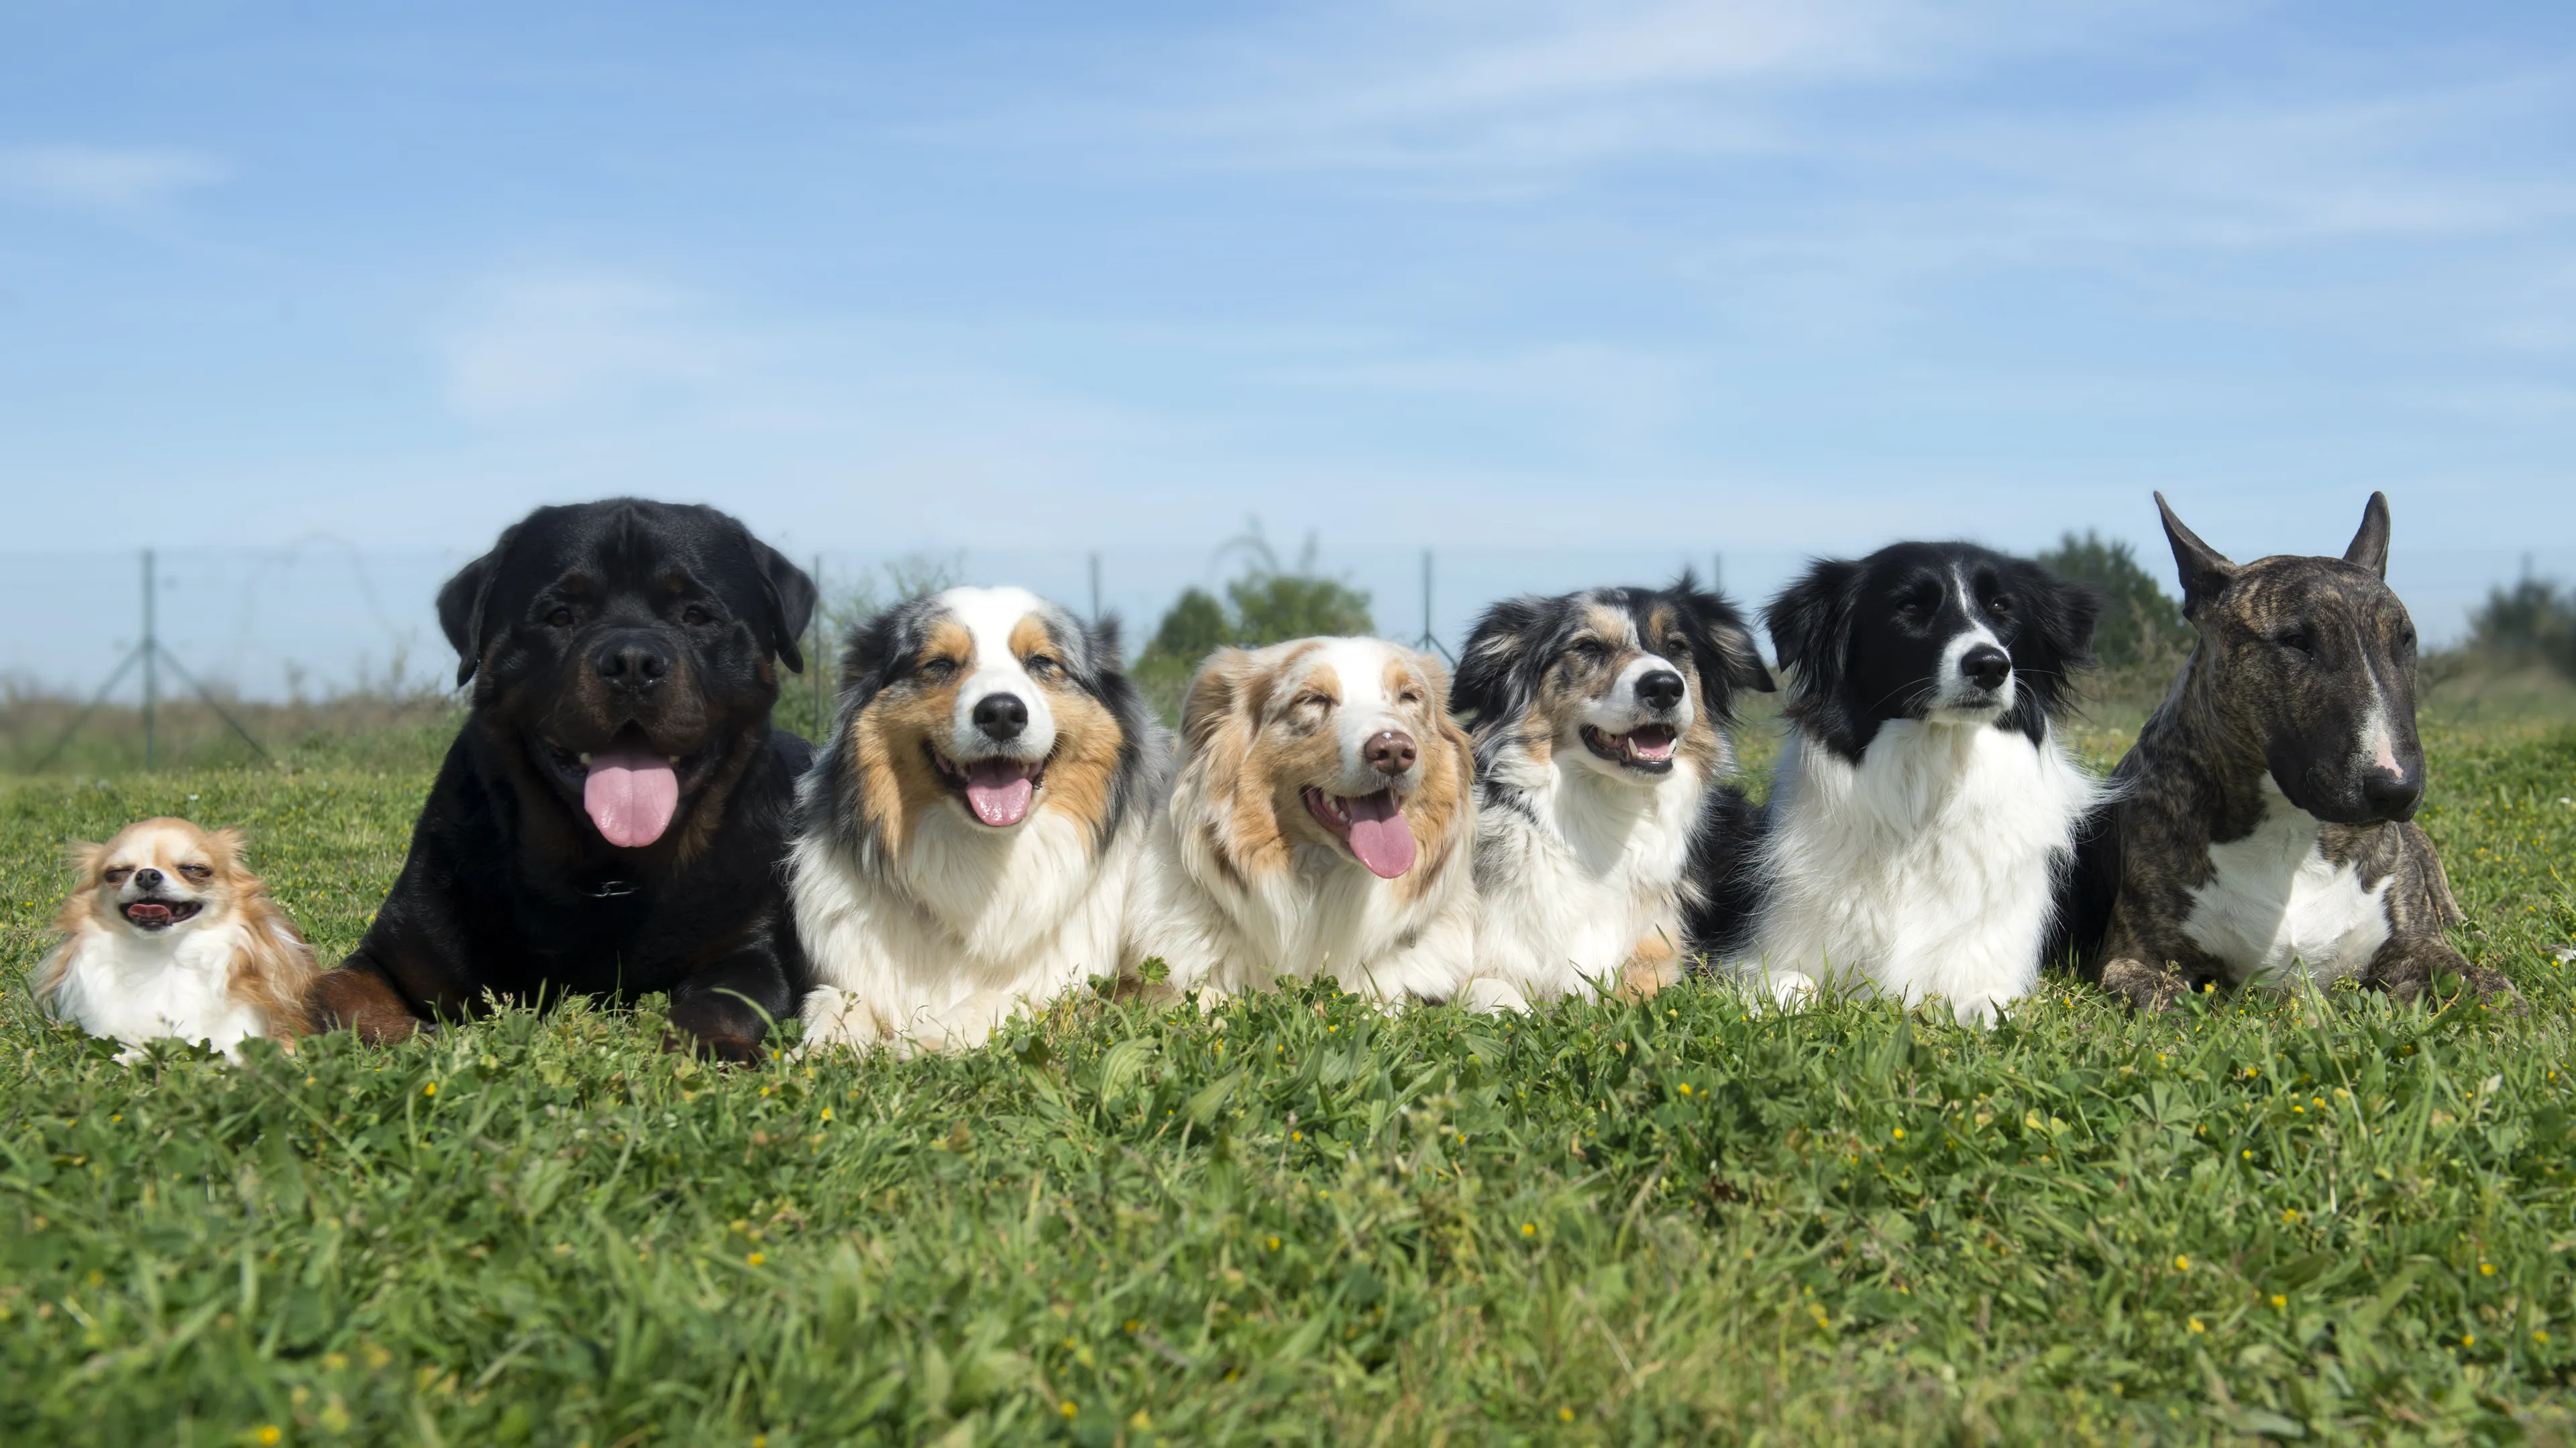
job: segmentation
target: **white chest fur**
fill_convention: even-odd
[[[1946,999],[1962,1021],[1986,1020],[2036,983],[2040,948],[2051,917],[2056,870],[2071,850],[2073,830],[2099,790],[2052,735],[2035,747],[2025,735],[1980,725],[1895,721],[1883,725],[1857,765],[1792,734],[1779,765],[1764,864],[1769,895],[1757,935],[1755,968],[1778,988],[1799,989],[1811,975],[1867,984],[1912,1003],[1936,996]]]
[[[233,1000],[230,989],[234,967],[242,952],[239,923],[229,922],[143,937],[117,929],[86,930],[65,947],[71,951],[56,1003],[57,1014],[77,1022],[89,1034],[115,1038],[133,1048],[166,1037],[204,1044],[234,1056],[242,1040],[265,1033],[264,1013]]]
[[[2390,877],[2365,890],[2352,866],[2329,863],[2319,848],[2320,821],[2284,799],[2266,777],[2264,818],[2246,838],[2209,847],[2213,878],[2194,891],[2184,933],[2228,968],[2232,983],[2289,984],[2300,973],[2322,985],[2350,975],[2364,967],[2390,936],[2385,899]]]
[[[1558,760],[1511,780],[1531,813],[1495,804],[1480,808],[1477,871],[1481,888],[1476,943],[1477,976],[1509,984],[1531,998],[1592,997],[1597,989],[1615,984],[1620,970],[1645,945],[1680,950],[1677,888],[1705,790],[1698,770],[1685,761],[1653,784],[1603,778],[1595,770]]]

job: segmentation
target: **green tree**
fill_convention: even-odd
[[[2037,561],[2055,573],[2094,584],[2107,600],[2094,640],[2096,656],[2106,670],[2172,667],[2188,649],[2190,634],[2178,603],[2161,589],[2155,578],[2139,562],[2130,543],[2105,540],[2089,528],[2081,538],[2068,531],[2056,548],[2039,553]]]
[[[2470,611],[2471,636],[2466,650],[2474,661],[2500,672],[2544,663],[2571,678],[2576,678],[2576,590],[2561,592],[2552,583],[2526,576],[2511,588],[2494,587],[2484,603]]]
[[[1311,535],[1292,566],[1283,566],[1256,523],[1244,536],[1230,541],[1218,554],[1241,553],[1242,571],[1224,585],[1224,602],[1200,587],[1188,588],[1163,616],[1151,640],[1137,659],[1130,675],[1167,722],[1176,723],[1190,678],[1207,655],[1222,646],[1255,647],[1313,635],[1366,635],[1374,631],[1367,593],[1319,572],[1317,542]]]

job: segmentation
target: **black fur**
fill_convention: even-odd
[[[812,581],[727,515],[707,508],[622,499],[536,511],[450,580],[438,595],[441,623],[460,653],[459,683],[473,682],[472,713],[444,760],[394,887],[358,948],[315,987],[316,1025],[354,1027],[372,1041],[400,1039],[430,1020],[479,1013],[489,997],[553,999],[572,993],[624,1001],[647,992],[670,992],[673,1023],[705,1051],[752,1061],[769,1020],[791,1011],[805,983],[781,872],[794,787],[812,752],[804,740],[770,727],[779,660],[801,669],[797,640],[814,606]],[[577,751],[640,746],[680,756],[680,802],[669,828],[653,844],[623,849],[604,840],[583,809]],[[640,651],[664,670],[648,688],[603,683],[603,660],[619,649]]]
[[[2059,577],[2034,563],[1966,543],[1898,543],[1859,560],[1820,560],[1772,601],[1764,614],[1779,664],[1793,673],[1789,714],[1799,729],[1846,759],[1857,763],[1884,721],[1926,717],[1946,647],[1959,634],[1981,622],[2010,656],[2017,701],[1993,726],[2023,733],[2035,743],[2072,708],[2071,674],[2092,663],[2091,639],[2103,600],[2089,585]]]
[[[857,716],[886,689],[903,684],[919,665],[931,626],[943,613],[936,594],[891,606],[853,626],[845,642],[834,728],[798,805],[803,833],[829,838],[869,869],[880,868],[882,843],[869,828],[849,743]],[[1158,767],[1147,753],[1159,737],[1159,727],[1121,666],[1121,625],[1114,616],[1087,624],[1054,604],[1042,604],[1040,614],[1069,679],[1103,706],[1117,722],[1121,737],[1116,783],[1094,837],[1095,847],[1113,838],[1124,821],[1150,808]]]

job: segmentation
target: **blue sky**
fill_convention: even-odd
[[[19,4],[0,14],[0,516],[11,548],[270,544],[319,536],[365,548],[470,549],[531,503],[624,491],[720,502],[796,548],[1205,550],[1251,516],[1336,548],[1852,549],[1908,534],[1968,534],[2024,549],[2085,524],[2152,541],[2151,487],[2240,555],[2337,545],[2373,487],[2393,495],[2400,551],[2576,545],[2576,6],[1968,3],[1624,4],[702,6]]]

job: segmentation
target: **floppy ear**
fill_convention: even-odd
[[[749,538],[756,565],[761,575],[770,649],[792,672],[802,673],[805,665],[800,643],[813,615],[817,594],[813,580],[803,570],[767,544]]]
[[[1194,752],[1203,749],[1239,707],[1251,703],[1246,697],[1254,687],[1253,655],[1247,651],[1230,647],[1218,649],[1204,661],[1192,679],[1183,708],[1181,734],[1186,746]]]
[[[2201,606],[2224,590],[2238,571],[2237,566],[2204,542],[2179,520],[2160,492],[2153,494],[2165,531],[2173,551],[2184,592],[2183,607],[2186,618],[2194,617]]]
[[[1803,699],[1828,695],[1840,682],[1855,602],[1853,593],[1861,576],[1861,563],[1851,560],[1817,560],[1806,574],[1776,596],[1765,610],[1765,620],[1780,667],[1796,671],[1794,694]]]
[[[502,564],[522,525],[514,524],[503,531],[491,550],[467,565],[443,585],[437,597],[437,608],[443,631],[460,656],[456,686],[462,688],[476,674],[484,644],[489,597]]]
[[[1722,701],[1736,688],[1772,693],[1776,687],[1747,624],[1721,593],[1698,588],[1693,574],[1686,570],[1674,587],[1698,635],[1702,694]]]
[[[1470,716],[1477,725],[1517,713],[1535,686],[1540,638],[1546,630],[1551,601],[1532,594],[1492,604],[1478,620],[1463,649],[1450,698],[1451,709]]]
[[[2366,506],[2363,522],[2343,557],[2345,561],[2369,569],[2384,580],[2390,539],[2391,522],[2388,503],[2383,492],[2374,491]]]
[[[2087,582],[2065,578],[2035,563],[2021,560],[2033,623],[2060,668],[2083,668],[2093,664],[2092,641],[2106,602],[2101,592]]]

